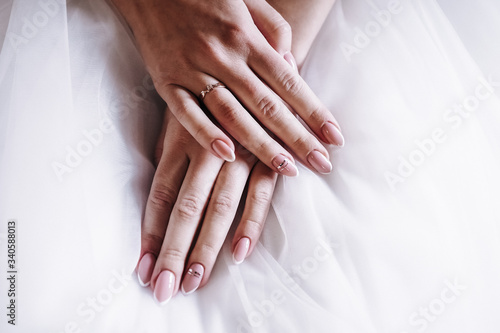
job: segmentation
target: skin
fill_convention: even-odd
[[[283,156],[293,166],[295,157],[312,170],[316,170],[309,160],[313,151],[322,154],[325,161],[329,159],[328,152],[317,138],[326,143],[339,144],[328,135],[328,123],[339,132],[339,127],[333,116],[314,94],[297,72],[273,46],[259,29],[260,22],[254,23],[251,12],[270,12],[263,7],[269,6],[264,0],[253,0],[246,3],[241,0],[113,0],[116,6],[126,19],[135,35],[138,46],[158,92],[167,103],[172,113],[202,146],[216,155],[230,161],[231,157],[219,155],[213,145],[218,139],[234,152],[235,146],[230,136],[259,158],[267,166],[279,172],[275,162]],[[215,119],[221,129],[206,115],[196,101],[199,94],[209,85],[222,81],[227,88],[214,89],[202,102]],[[276,13],[279,29],[290,31],[290,26]],[[288,105],[302,118],[316,135],[312,135],[298,120]],[[277,139],[270,135],[266,130],[270,131]]]
[[[250,247],[246,256],[250,255],[254,248],[262,231],[269,207],[277,178],[274,168],[259,160],[239,144],[235,144],[235,161],[230,163],[215,156],[190,132],[171,110],[167,110],[162,133],[159,139],[156,152],[157,168],[148,200],[141,233],[141,259],[147,254],[152,254],[155,260],[151,275],[142,280],[151,283],[151,288],[155,291],[158,276],[167,269],[175,275],[174,295],[178,292],[187,269],[194,263],[199,263],[205,268],[200,287],[208,282],[213,266],[235,216],[238,205],[243,200],[245,204],[243,214],[233,237],[232,248],[233,252],[240,238],[246,237],[250,239]],[[294,26],[290,27],[280,14],[263,5],[256,0],[248,1],[253,19],[261,34],[272,48],[274,52],[285,52],[292,49],[292,31],[296,31]],[[294,33],[293,42],[300,46],[293,48],[303,60],[323,22],[311,25],[304,33]],[[199,107],[199,103],[188,91],[180,90],[179,99],[168,105],[180,103]],[[316,2],[310,2],[309,6],[323,9],[311,10],[303,20],[314,20],[313,16],[322,13],[320,20],[327,18],[324,14],[326,1],[317,1],[318,7],[313,6]],[[294,5],[285,13],[290,20],[299,26],[304,26],[299,10],[300,6]],[[277,8],[283,3],[277,2],[269,2]]]
[[[173,272],[176,277],[175,294],[180,288],[180,279],[192,263],[199,263],[205,268],[201,286],[207,283],[214,264],[235,216],[240,200],[244,201],[245,207],[234,238],[248,237],[251,241],[252,249],[257,241],[263,228],[278,175],[262,163],[244,148],[236,149],[236,161],[229,163],[217,158],[200,146],[167,109],[164,124],[164,129],[158,145],[157,154],[159,162],[148,200],[141,233],[141,256],[151,252],[157,259],[151,278],[151,286],[154,291],[158,275],[165,270]],[[248,181],[247,196],[243,195]],[[195,235],[199,227],[199,236]]]

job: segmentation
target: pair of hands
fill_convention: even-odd
[[[250,254],[262,230],[278,173],[292,177],[298,174],[292,154],[278,142],[283,142],[306,166],[320,173],[329,173],[332,169],[327,151],[317,138],[304,127],[289,109],[289,104],[323,142],[343,146],[343,139],[336,121],[299,76],[291,52],[291,29],[287,22],[265,0],[225,0],[221,1],[169,0],[113,0],[130,25],[157,90],[169,106],[158,151],[161,156],[148,200],[141,233],[141,258],[137,268],[140,284],[152,286],[156,300],[164,304],[181,289],[186,295],[206,283],[234,216],[248,179],[248,195],[243,215],[233,240],[233,257],[238,264]],[[208,86],[222,81],[226,88],[217,88],[205,95],[202,106],[196,96]],[[202,108],[207,109],[216,121],[211,120]],[[276,135],[275,140],[260,124]],[[240,143],[235,145],[230,136]]]

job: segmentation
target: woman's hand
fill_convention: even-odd
[[[250,254],[260,235],[268,212],[277,177],[276,173],[260,162],[245,149],[236,149],[235,162],[229,163],[216,157],[199,145],[170,112],[167,111],[156,154],[159,161],[148,200],[141,230],[141,250],[140,259],[137,269],[139,281],[144,286],[151,284],[155,298],[160,304],[164,304],[181,289],[186,295],[207,283],[215,261],[234,218],[248,179],[247,196],[242,218],[236,231],[233,242],[233,258],[236,263],[240,263]]]
[[[297,172],[292,155],[267,133],[260,123],[280,139],[307,167],[322,173],[328,173],[332,168],[327,150],[297,119],[287,107],[286,103],[293,108],[321,140],[329,144],[343,145],[343,139],[335,119],[312,92],[296,71],[285,59],[294,64],[290,51],[291,31],[286,21],[263,0],[247,0],[247,5],[241,0],[113,0],[133,30],[142,55],[158,91],[179,121],[204,148],[228,161],[234,160],[234,145],[230,138],[210,120],[198,103],[198,95],[209,86],[221,82],[226,86],[213,89],[204,96],[203,104],[227,132],[269,167],[285,175],[294,176]],[[287,46],[273,50],[273,42],[281,39],[283,34],[288,39]]]

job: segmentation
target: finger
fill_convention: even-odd
[[[317,136],[326,143],[342,146],[344,145],[344,139],[341,133],[338,123],[329,110],[322,104],[318,98],[297,72],[290,68],[282,58],[274,52],[270,52],[268,45],[264,45],[260,48],[255,48],[254,54],[249,60],[249,65],[271,88],[275,92],[295,110]]]
[[[276,10],[264,0],[244,0],[255,24],[259,30],[269,43],[279,54],[284,55],[290,51],[292,46],[292,31],[291,27],[286,20],[282,17],[280,13]]]
[[[242,67],[239,71],[226,78],[230,82],[226,85],[232,88],[232,91],[237,98],[232,101],[230,96],[222,88],[207,95],[204,101],[207,107],[223,127],[229,126],[244,111],[238,101],[242,101],[249,110],[254,114],[256,118],[284,143],[308,168],[323,174],[331,173],[332,168],[328,152],[315,136],[308,131],[290,111],[280,98],[272,91],[251,71]],[[256,147],[251,147],[248,136],[241,139],[236,139],[268,166],[273,167],[265,158],[274,152],[267,146],[261,145],[261,141],[268,138],[256,138],[254,133],[250,138],[262,146]]]
[[[220,86],[209,91],[204,97],[203,101],[206,107],[218,122],[232,137],[275,171],[287,176],[296,176],[298,172],[291,154],[271,137],[242,105],[226,87]],[[179,121],[185,126],[197,121],[194,118],[198,117],[193,110],[186,108],[185,113]],[[208,82],[217,83],[217,80],[205,74],[197,76],[190,77],[190,82]],[[197,84],[190,84],[186,82],[186,87],[191,91],[197,91],[201,85]],[[205,116],[208,123],[206,127],[212,124],[210,119]],[[298,121],[292,117],[295,122]],[[234,67],[234,63],[230,65]],[[251,75],[255,75],[250,71]]]
[[[149,286],[156,260],[160,252],[170,214],[175,203],[185,174],[188,166],[188,162],[186,154],[179,147],[172,144],[170,140],[165,140],[163,147],[163,153],[154,177],[148,198],[144,217],[141,228],[141,248],[140,259],[137,268],[138,280],[142,286]],[[177,137],[176,130],[168,132],[166,138]],[[167,120],[163,122],[166,124]]]
[[[224,86],[212,89],[204,95],[203,103],[223,128],[245,147],[267,165],[277,172],[287,176],[296,176],[298,172],[290,153],[266,133],[262,127],[248,112],[241,104],[240,100],[260,122],[281,139],[299,158],[308,168],[323,174],[331,173],[332,168],[328,152],[318,140],[296,119],[278,96],[271,90],[248,68],[246,62],[232,62],[212,67],[214,72],[219,72],[231,92]],[[182,124],[204,148],[210,147],[207,142],[223,142],[213,137],[222,132],[201,110],[192,92],[203,91],[206,84],[213,85],[219,82],[208,74],[187,72],[184,78],[184,85],[186,89],[171,84],[165,88],[167,101],[176,117]],[[229,70],[229,74],[223,75]]]
[[[163,152],[164,141],[166,133],[167,126],[167,122],[168,122],[166,118],[167,117],[167,110],[164,115],[164,120],[162,123],[162,127],[159,138],[158,139],[155,147],[154,158],[154,163],[156,167],[157,167],[161,159]],[[169,112],[168,112],[169,115],[171,113]]]
[[[159,256],[156,262],[151,281],[154,292],[155,299],[162,305],[167,303],[173,295],[177,293],[179,286],[179,281],[183,271],[185,262],[196,232],[214,183],[223,161],[209,154],[197,154],[191,161],[176,202],[172,211]]]
[[[237,264],[242,263],[246,257],[248,257],[253,250],[259,238],[264,226],[270,206],[277,178],[275,173],[262,163],[257,163],[252,172],[249,182],[248,192],[244,210],[241,220],[237,228],[232,242],[233,256],[233,261]]]
[[[281,174],[292,177],[298,175],[298,170],[295,165],[292,155],[268,134],[262,127],[243,107],[240,103],[229,90],[223,88],[214,90],[204,98],[204,102],[206,106],[221,125],[241,144],[272,169]],[[293,127],[293,122],[290,126],[297,131],[305,130],[302,126],[298,127]],[[299,125],[297,120],[288,113],[289,119]],[[319,149],[326,151],[318,142]],[[285,132],[289,133],[292,131],[284,129]]]
[[[279,97],[262,82],[244,63],[233,62],[224,66],[229,67],[232,74],[222,78],[229,82],[228,87],[233,89],[234,96],[224,87],[215,88],[206,94],[203,100],[204,104],[225,130],[269,167],[286,176],[296,176],[298,172],[292,157],[287,150],[270,137],[241,104],[240,101],[244,101],[244,106],[251,110],[258,120],[282,140],[299,158],[310,169],[323,174],[331,172],[332,168],[327,150],[323,146],[291,113]],[[192,94],[187,91],[202,91],[205,83],[215,84],[219,81],[205,74],[194,75],[186,72],[185,82],[186,90],[172,85],[169,91],[183,93],[177,98],[169,97],[168,101],[172,107],[174,114],[203,147],[207,148],[207,142],[211,142],[214,134],[194,129],[199,128],[204,129],[214,127],[216,131],[220,131],[206,115],[202,113]],[[189,96],[191,106],[187,106]],[[209,133],[201,137],[199,133]],[[225,68],[221,68],[220,73],[224,72]],[[179,104],[170,103],[177,100]]]
[[[207,150],[226,161],[231,162],[235,160],[234,144],[230,138],[210,120],[200,107],[198,100],[188,91],[179,86],[171,85],[165,89],[166,99],[170,109],[177,119],[199,144]]]
[[[198,238],[186,266],[190,268],[185,273],[181,290],[186,295],[192,293],[201,285],[205,285],[209,278],[218,254],[223,244],[235,216],[240,199],[244,190],[253,161],[238,158],[234,163],[226,163],[222,168],[217,179]]]

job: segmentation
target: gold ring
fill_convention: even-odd
[[[201,91],[200,95],[199,96],[200,100],[203,101],[206,95],[216,88],[226,88],[226,87],[223,83],[219,82],[218,82],[214,84],[210,84],[206,86],[205,90]]]

